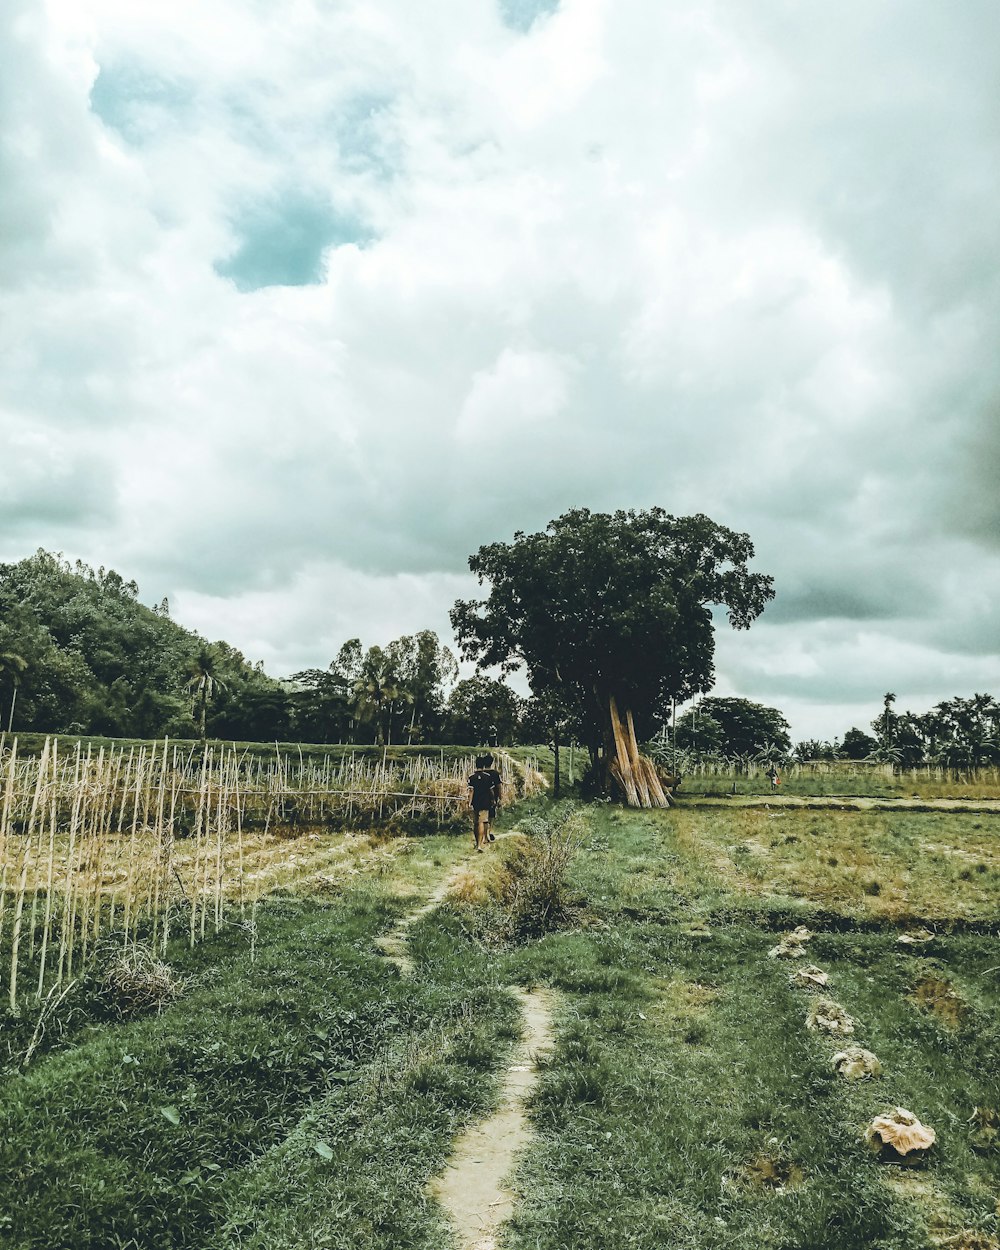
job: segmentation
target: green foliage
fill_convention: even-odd
[[[251,960],[245,936],[232,931],[190,952],[180,946],[170,957],[188,981],[184,995],[157,1016],[115,1025],[76,1029],[75,1048],[41,1055],[27,1070],[10,1073],[0,1090],[0,1241],[23,1250],[85,1250],[267,1246],[268,1250],[307,1244],[294,1229],[301,1223],[329,1221],[342,1226],[342,1208],[349,1203],[358,1217],[336,1245],[365,1246],[363,1211],[372,1205],[374,1175],[400,1226],[394,1245],[432,1247],[438,1230],[421,1194],[431,1166],[442,1163],[456,1122],[484,1109],[491,1087],[482,1077],[495,1063],[500,1030],[510,1030],[514,1006],[499,988],[484,986],[459,934],[437,943],[434,977],[417,986],[403,981],[371,948],[376,934],[393,920],[397,906],[384,892],[368,887],[326,905],[276,897],[259,909],[255,960]],[[393,1204],[388,1197],[399,1175],[412,1178]]]
[[[884,697],[883,712],[870,724],[876,736],[870,754],[872,758],[906,767],[927,763],[959,770],[973,770],[1000,762],[1000,701],[987,694],[975,694],[970,698],[957,697],[940,703],[924,715],[907,712],[898,715],[891,710],[896,696],[888,692]]]
[[[845,734],[840,747],[840,755],[844,758],[851,760],[862,760],[867,759],[876,745],[876,740],[855,727],[851,727]]]
[[[682,737],[681,728],[705,716],[709,717],[720,727],[722,738],[719,754],[730,758],[764,756],[777,759],[786,756],[791,750],[788,722],[780,711],[742,698],[724,697],[709,697],[701,700],[696,708],[686,714],[678,724],[678,737]]]
[[[726,735],[722,723],[699,705],[685,712],[677,721],[674,736],[678,750],[691,753],[694,758],[720,756],[725,754]]]
[[[446,734],[449,741],[476,744],[505,745],[517,740],[522,707],[522,701],[505,682],[479,675],[458,682],[452,690],[447,707]]]
[[[286,736],[288,718],[247,714],[265,697],[279,705],[285,696],[282,687],[246,661],[239,652],[223,643],[213,645],[170,620],[165,603],[151,609],[138,602],[138,587],[111,569],[92,569],[79,562],[72,566],[58,556],[42,551],[15,564],[0,564],[0,652],[19,656],[25,663],[18,675],[16,728],[28,731],[82,733],[129,737],[190,736],[198,730],[204,712],[207,731],[235,736]],[[200,658],[211,663],[212,688],[188,685]],[[0,686],[9,694],[11,681],[9,664],[0,677]]]
[[[549,523],[545,533],[516,533],[513,542],[482,546],[468,563],[481,582],[491,585],[487,599],[457,602],[450,615],[464,655],[484,666],[499,666],[507,672],[523,662],[535,693],[552,692],[566,710],[582,717],[588,728],[588,741],[595,746],[602,741],[609,695],[638,717],[640,736],[648,736],[674,697],[685,698],[712,685],[714,648],[712,606],[725,605],[734,628],[747,628],[773,596],[772,578],[746,568],[754,550],[750,539],[700,516],[676,518],[658,508],[605,514],[576,509]]]
[[[433,631],[426,630],[391,641],[386,647],[374,646],[365,651],[357,638],[345,642],[327,670],[307,670],[293,675],[293,725],[304,740],[315,742],[367,741],[382,744],[428,741],[439,735],[444,713],[445,687],[457,676],[457,664],[449,649],[441,644]]]

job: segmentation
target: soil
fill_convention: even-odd
[[[931,975],[925,975],[916,984],[911,998],[921,1008],[929,1011],[948,1027],[954,1030],[960,1027],[969,1009],[968,1005],[954,989],[949,982]]]
[[[543,990],[513,989],[523,1010],[523,1032],[504,1076],[499,1104],[493,1116],[467,1130],[458,1140],[445,1172],[432,1183],[431,1191],[448,1214],[455,1234],[457,1250],[494,1250],[498,1230],[511,1214],[517,1196],[508,1178],[517,1157],[524,1149],[532,1135],[525,1111],[526,1102],[538,1079],[537,1056],[552,1046],[551,995]]]
[[[907,810],[919,812],[952,811],[979,814],[1000,814],[1000,799],[916,799],[858,796],[785,796],[765,795],[701,796],[697,798],[693,796],[680,796],[679,807],[689,808],[719,807],[826,810],[839,811]]]
[[[404,976],[412,975],[415,965],[409,952],[408,933],[410,927],[439,906],[450,889],[457,874],[458,869],[443,880],[429,897],[426,903],[405,916],[387,933],[375,939],[375,946],[383,956],[395,965]]]

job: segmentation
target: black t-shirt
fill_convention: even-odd
[[[468,783],[472,790],[472,805],[475,810],[480,811],[488,810],[496,805],[501,783],[501,777],[498,771],[494,769],[478,769],[468,778]]]

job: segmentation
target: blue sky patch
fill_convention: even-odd
[[[559,6],[559,0],[500,0],[501,15],[506,26],[526,34],[538,18],[554,13]]]
[[[328,247],[369,241],[370,237],[355,219],[338,214],[330,205],[314,197],[292,192],[275,199],[259,202],[243,209],[232,223],[240,242],[231,255],[215,264],[216,273],[233,281],[240,291],[251,291],[273,285],[308,285],[322,280],[322,255]]]
[[[117,131],[130,142],[140,142],[161,125],[164,114],[175,120],[189,109],[193,96],[190,85],[126,67],[102,67],[91,89],[90,106],[93,113],[107,126]]]

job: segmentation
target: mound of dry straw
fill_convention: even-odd
[[[137,944],[106,951],[98,961],[97,979],[100,997],[109,1009],[123,1019],[161,1011],[182,993],[184,986],[183,979],[148,947]]]

